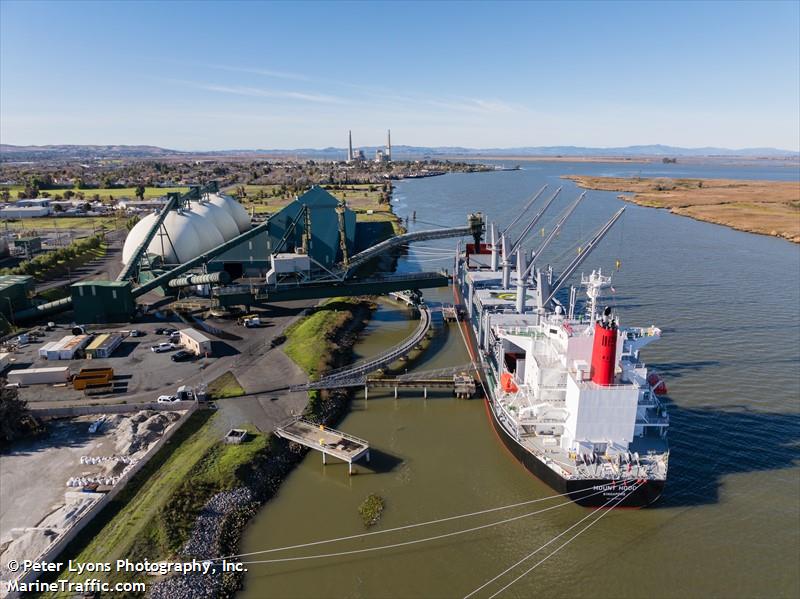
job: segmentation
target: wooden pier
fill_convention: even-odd
[[[364,440],[340,431],[314,423],[302,418],[296,418],[288,423],[277,428],[275,432],[278,436],[322,453],[323,464],[327,464],[326,457],[329,455],[348,463],[348,469],[349,475],[353,473],[352,463],[364,457],[368,463],[370,458],[368,442]]]

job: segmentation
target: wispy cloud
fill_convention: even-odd
[[[430,105],[451,110],[466,112],[477,113],[492,114],[517,112],[519,109],[508,103],[494,99],[461,98],[457,99],[431,99],[426,102]]]
[[[304,81],[308,81],[311,79],[305,75],[301,74],[254,67],[213,64],[209,64],[205,67],[232,72],[247,73],[282,79]]]
[[[249,97],[272,98],[296,100],[310,102],[328,104],[340,104],[345,102],[345,100],[335,96],[324,94],[309,93],[289,90],[281,90],[234,85],[223,85],[211,83],[182,80],[180,79],[170,79],[169,82],[185,85],[197,89],[214,92]]]

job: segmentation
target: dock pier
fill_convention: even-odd
[[[463,372],[449,377],[425,377],[413,378],[408,376],[394,377],[381,376],[369,377],[364,381],[364,388],[365,400],[368,400],[369,388],[393,388],[395,400],[398,396],[398,390],[402,388],[412,388],[417,389],[422,388],[424,400],[428,398],[428,389],[452,389],[455,396],[459,398],[469,398],[475,395],[477,385],[473,377]]]
[[[316,424],[301,417],[296,417],[286,424],[275,429],[275,434],[282,438],[299,444],[310,449],[322,452],[322,464],[327,464],[326,456],[331,456],[348,463],[348,474],[353,475],[353,462],[366,457],[366,463],[370,461],[369,445],[367,441],[340,431],[322,425]]]

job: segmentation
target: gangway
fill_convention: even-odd
[[[422,342],[430,329],[431,323],[431,311],[425,304],[419,304],[420,319],[417,328],[410,336],[397,345],[369,359],[331,371],[320,380],[292,387],[293,391],[347,387],[363,385],[366,375],[388,365],[406,355]]]
[[[353,269],[363,264],[369,260],[395,247],[418,241],[425,241],[466,236],[472,236],[475,240],[477,246],[484,231],[484,222],[483,217],[480,213],[470,214],[468,226],[419,231],[403,234],[390,238],[367,249],[353,256],[342,267],[341,274],[344,278]]]
[[[340,431],[314,423],[301,417],[296,417],[287,423],[275,429],[275,434],[287,440],[322,453],[323,464],[327,464],[326,457],[329,455],[348,463],[348,473],[353,474],[353,463],[365,456],[367,463],[370,459],[369,446],[367,441]]]

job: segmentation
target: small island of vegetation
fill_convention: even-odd
[[[385,506],[384,499],[380,496],[375,494],[370,494],[359,507],[359,513],[366,528],[367,527],[371,527],[379,521]]]

